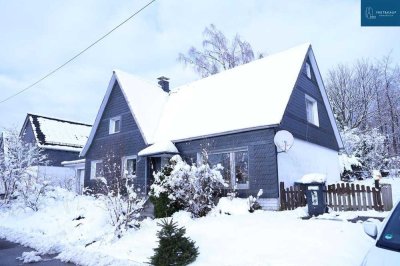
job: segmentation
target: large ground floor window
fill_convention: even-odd
[[[208,153],[208,163],[213,166],[220,164],[224,167],[221,173],[224,178],[229,184],[231,188],[242,189],[249,189],[249,168],[248,150],[239,150],[237,151],[215,152]]]

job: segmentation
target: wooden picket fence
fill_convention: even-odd
[[[379,211],[383,211],[383,205],[381,193],[378,189],[363,185],[356,185],[347,183],[347,184],[342,183],[340,184],[327,185],[326,201],[328,206],[332,208],[335,211],[346,211],[365,210],[373,209]]]
[[[305,195],[305,191],[299,186],[291,186],[285,189],[284,182],[280,182],[280,195],[281,209],[284,210],[292,210],[298,207],[306,206],[307,204]]]
[[[325,186],[324,193],[325,191],[325,201],[328,207],[332,208],[335,211],[356,211],[354,210],[364,211],[372,209],[379,211],[387,211],[392,208],[391,187],[389,186],[385,186],[380,189],[376,189],[372,187],[357,184],[357,185],[347,183],[347,184],[342,183],[340,184],[336,184]],[[305,206],[307,205],[305,194],[305,191],[299,186],[291,186],[285,189],[284,182],[280,182],[280,192],[281,210],[292,210],[298,207]]]

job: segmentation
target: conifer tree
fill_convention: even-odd
[[[185,236],[186,230],[184,227],[178,227],[177,223],[172,220],[168,221],[167,219],[164,219],[159,226],[162,226],[161,230],[157,234],[159,241],[159,246],[154,249],[155,253],[151,258],[151,264],[157,266],[166,266],[173,265],[180,266],[187,265],[195,261],[198,255],[198,247],[195,246],[195,242],[189,238]]]

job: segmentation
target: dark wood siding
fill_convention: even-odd
[[[121,164],[123,156],[136,155],[138,152],[146,147],[140,131],[130,111],[129,107],[117,82],[116,82],[114,86],[101,118],[99,125],[96,131],[90,147],[86,155],[85,176],[85,186],[91,186],[90,176],[91,166],[91,161],[104,159],[108,153],[113,153],[118,157],[122,159],[117,161]],[[143,187],[145,183],[145,158],[137,158],[137,185]],[[121,130],[119,133],[109,134],[109,119],[116,116],[121,116]]]
[[[329,106],[325,106],[319,89],[313,73],[311,80],[306,76],[305,64],[304,64],[288,103],[282,120],[280,126],[281,129],[285,129],[289,131],[297,138],[301,139],[335,150],[339,150],[338,146],[330,120],[328,116],[327,108],[331,108]],[[315,126],[307,121],[305,97],[306,94],[314,98],[317,102],[319,121],[319,126]]]
[[[245,197],[251,195],[256,195],[261,188],[264,191],[263,198],[278,198],[278,187],[277,166],[275,144],[274,146],[273,139],[275,131],[274,129],[264,129],[262,130],[258,130],[240,133],[226,135],[195,140],[182,142],[175,144],[183,158],[189,162],[196,162],[198,153],[205,149],[210,152],[221,150],[231,150],[237,148],[247,148],[249,156],[249,178],[250,188],[245,190],[239,190],[239,196]]]
[[[22,136],[21,136],[23,141],[27,143],[37,144],[36,143],[36,139],[34,135],[33,129],[31,123],[28,121],[26,124],[25,128],[22,131]]]

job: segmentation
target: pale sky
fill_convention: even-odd
[[[360,27],[360,1],[346,0],[297,0],[287,1],[265,0],[204,0],[200,1],[186,0],[158,0],[148,8],[68,66],[26,92],[0,105],[0,128],[15,126],[20,127],[24,120],[26,113],[30,113],[85,122],[92,125],[114,69],[120,69],[156,83],[156,78],[163,75],[171,78],[171,88],[200,78],[189,68],[184,68],[177,60],[179,52],[185,52],[193,45],[199,48],[205,26],[213,23],[230,38],[236,33],[252,44],[254,51],[270,54],[307,42],[312,44],[322,75],[326,76],[329,69],[340,63],[350,63],[359,58],[379,58],[391,52],[394,62],[400,62],[400,27]],[[60,1],[28,0],[12,1],[0,0],[0,101],[35,81],[70,58],[118,24],[148,2],[143,0],[129,1],[90,0]]]

